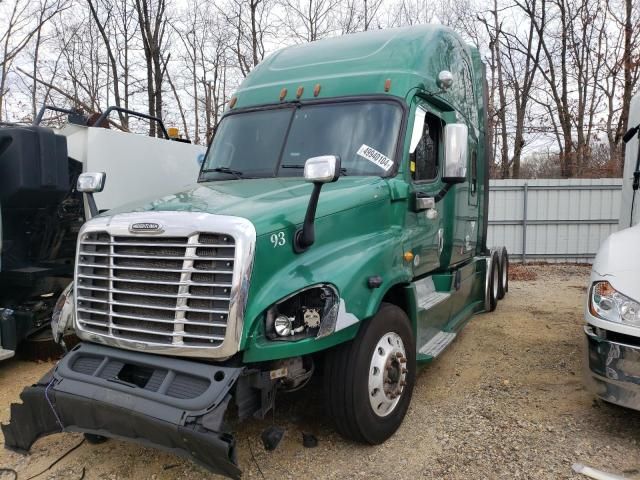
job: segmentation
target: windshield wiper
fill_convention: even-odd
[[[223,173],[227,174],[232,175],[237,179],[242,179],[243,172],[241,171],[232,169],[228,167],[215,167],[217,168],[207,169],[203,170],[202,173],[208,173],[212,172]]]
[[[299,169],[303,169],[305,165],[291,164],[284,164],[280,166],[282,167],[280,168]],[[340,169],[340,172],[341,176],[348,176],[347,171],[348,170],[344,167]]]

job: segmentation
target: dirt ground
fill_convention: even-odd
[[[410,410],[400,430],[383,445],[372,447],[346,442],[332,430],[330,419],[324,418],[320,391],[317,387],[278,397],[275,419],[243,423],[237,434],[240,465],[246,478],[356,478],[547,479],[582,478],[570,470],[574,461],[633,478],[640,478],[640,412],[626,410],[594,400],[582,387],[581,366],[583,352],[582,311],[589,269],[583,266],[529,266],[523,280],[511,281],[509,294],[494,313],[475,316],[445,353],[419,373]],[[47,471],[48,465],[83,440],[79,434],[58,434],[37,441],[28,457],[0,450],[0,467],[15,468],[21,480],[45,470],[37,479],[188,479],[217,478],[186,460],[137,445],[112,440],[99,446],[84,443]],[[17,402],[22,387],[38,379],[52,365],[11,360],[0,364],[0,421],[8,420],[10,402]],[[261,445],[259,433],[274,422],[287,430],[277,450],[268,453]],[[314,433],[320,442],[315,449],[302,446],[302,432]],[[0,479],[11,479],[12,475],[0,473]]]

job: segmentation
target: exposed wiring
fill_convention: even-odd
[[[45,397],[49,406],[51,409],[62,432],[64,428],[60,418],[59,417],[56,411],[54,406],[49,397],[49,389],[53,384],[55,379],[53,377],[45,389]]]
[[[266,478],[263,472],[262,471],[260,466],[254,454],[251,442],[249,437],[247,437],[247,442],[249,446],[249,449],[252,459],[256,466],[263,480]]]
[[[301,384],[297,386],[290,389],[283,390],[284,392],[289,393],[301,390],[303,388],[309,383],[315,370],[315,363],[311,362],[311,368],[306,373],[296,378],[302,378]],[[274,411],[275,409],[275,397],[274,399]]]
[[[80,447],[85,441],[84,437],[80,442],[68,450],[62,455],[54,461],[46,468],[40,472],[27,478],[26,480],[31,480],[45,473],[62,460],[68,455]],[[84,467],[83,471],[81,479],[84,478]],[[17,480],[17,475],[16,478]]]

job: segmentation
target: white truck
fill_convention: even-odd
[[[640,131],[640,93],[631,101],[629,122],[630,128],[623,138],[626,144],[624,174],[619,231],[609,236],[601,246],[595,259],[592,269],[585,312],[586,355],[585,368],[587,385],[592,392],[605,401],[640,411],[640,256],[636,253],[640,240],[640,191],[640,151],[639,147]]]
[[[169,134],[162,121],[137,112],[125,111],[130,117],[137,116],[157,123],[165,138],[157,138],[88,125],[108,125],[107,115],[119,108],[111,107],[93,122],[75,112],[54,107],[44,107],[33,125],[5,125],[0,128],[0,360],[12,357],[20,341],[39,335],[47,329],[55,302],[63,289],[72,280],[77,236],[80,227],[91,216],[89,207],[75,187],[78,176],[84,172],[104,172],[109,179],[103,191],[95,195],[95,209],[102,211],[147,198],[159,199],[166,193],[178,190],[196,181],[205,152],[205,147],[191,144]],[[69,122],[60,128],[51,129],[40,125],[41,117],[49,109],[69,114]]]

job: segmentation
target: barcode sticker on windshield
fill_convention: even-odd
[[[357,152],[358,155],[370,161],[375,164],[386,172],[391,168],[393,164],[392,160],[380,152],[379,152],[373,148],[363,144]]]

